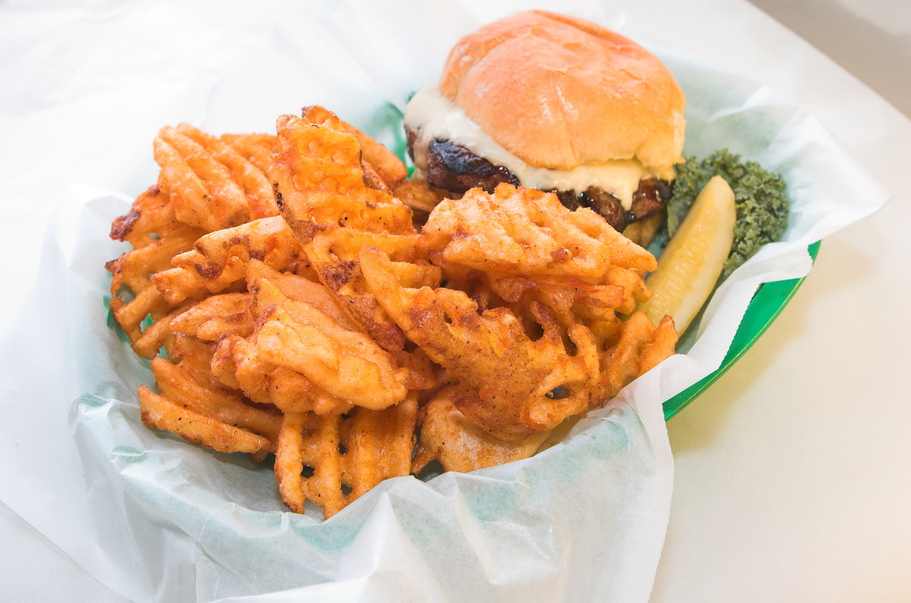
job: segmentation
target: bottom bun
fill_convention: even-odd
[[[623,230],[622,234],[626,237],[642,247],[646,247],[654,238],[665,218],[665,211],[660,211],[628,226]]]

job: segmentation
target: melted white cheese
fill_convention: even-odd
[[[451,140],[498,166],[506,167],[524,186],[546,190],[570,190],[581,192],[592,185],[617,195],[624,209],[631,209],[633,193],[637,190],[640,180],[655,176],[652,172],[641,164],[637,159],[615,160],[600,164],[584,165],[567,170],[550,169],[531,166],[507,150],[498,143],[449,99],[442,95],[437,84],[433,84],[416,93],[407,105],[404,120],[406,126],[420,132],[420,137],[414,144],[416,174],[420,177],[426,170],[427,164],[426,152],[432,139]]]

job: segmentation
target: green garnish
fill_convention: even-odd
[[[789,203],[785,193],[785,185],[780,175],[769,172],[753,161],[741,161],[740,156],[723,149],[702,160],[691,156],[682,164],[677,164],[672,196],[668,203],[667,234],[672,236],[700,192],[713,176],[720,175],[726,180],[734,191],[737,219],[731,252],[725,263],[721,278],[725,278],[754,254],[764,244],[780,240],[787,226]]]

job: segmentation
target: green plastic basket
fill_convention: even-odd
[[[709,375],[665,402],[663,406],[666,421],[682,410],[721,377],[734,363],[738,361],[769,327],[782,311],[807,277],[767,283],[760,286],[750,303],[734,337],[731,345],[720,367]],[[817,242],[809,246],[808,251],[811,257],[815,262],[821,242]]]

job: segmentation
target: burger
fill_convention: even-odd
[[[502,182],[555,192],[567,208],[589,207],[629,238],[643,246],[649,243],[663,220],[676,164],[683,160],[685,96],[669,71],[652,53],[627,38],[585,20],[542,11],[526,11],[488,24],[459,40],[449,54],[439,80],[416,93],[408,103],[404,119],[409,153],[415,167],[413,178],[424,179],[432,187],[457,195],[477,186],[490,192]]]

